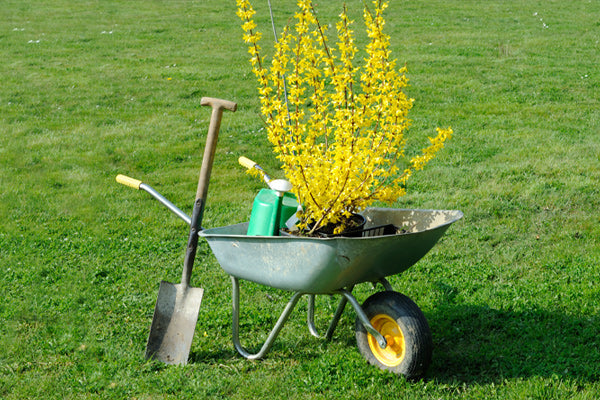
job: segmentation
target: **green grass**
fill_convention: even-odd
[[[600,4],[595,1],[392,1],[386,17],[395,57],[408,64],[415,134],[430,133],[437,126],[453,126],[456,136],[429,168],[415,177],[398,207],[460,209],[465,215],[421,262],[391,281],[395,288],[414,299],[427,316],[434,338],[434,360],[425,380],[411,383],[366,365],[354,344],[353,311],[347,310],[331,343],[311,338],[305,326],[303,300],[265,360],[248,362],[235,353],[230,337],[230,284],[205,243],[201,244],[192,284],[206,289],[188,367],[170,367],[144,360],[145,345],[160,280],[179,281],[187,233],[186,227],[149,197],[114,183],[115,174],[124,173],[143,179],[189,213],[192,203],[210,111],[198,105],[203,95],[237,101],[238,111],[224,115],[204,225],[210,227],[247,221],[253,196],[262,185],[235,166],[238,155],[249,155],[274,172],[278,168],[261,130],[253,78],[249,71],[233,2],[201,1],[53,1],[5,0],[0,8],[0,316],[0,398],[263,398],[544,399],[595,399],[600,397],[599,351],[600,309],[600,184]],[[243,343],[256,348],[274,322],[290,294],[246,282],[242,283]],[[336,303],[327,297],[318,299],[318,325],[323,328]],[[275,13],[280,25],[290,17],[293,1],[275,0]],[[342,3],[320,3],[321,19],[333,21]],[[372,292],[366,284],[354,291],[361,302]],[[268,17],[262,4],[259,21],[268,32]],[[360,21],[359,2],[350,3],[356,19]]]

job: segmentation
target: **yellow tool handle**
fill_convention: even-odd
[[[117,182],[126,186],[128,186],[137,190],[139,190],[142,183],[142,181],[133,178],[121,174],[117,175],[116,180]]]
[[[251,169],[255,167],[257,164],[257,163],[243,156],[238,159],[239,164],[247,168],[247,169]]]

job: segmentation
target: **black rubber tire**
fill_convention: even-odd
[[[362,307],[368,318],[373,323],[374,317],[381,318],[387,316],[396,323],[403,337],[403,357],[398,357],[398,361],[386,363],[377,358],[372,347],[376,346],[375,351],[382,351],[374,339],[366,330],[358,317],[355,323],[355,330],[358,349],[369,363],[381,369],[390,371],[396,374],[405,376],[407,379],[414,380],[421,378],[425,373],[431,362],[433,344],[430,329],[425,316],[416,304],[408,297],[400,293],[392,291],[382,291],[371,296],[363,303]],[[371,336],[371,345],[368,341]]]

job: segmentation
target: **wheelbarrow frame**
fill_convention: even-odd
[[[251,360],[263,358],[267,354],[301,297],[307,294],[308,298],[307,323],[309,331],[314,337],[321,338],[315,326],[314,320],[315,294],[298,291],[293,294],[267,338],[258,352],[252,353],[241,344],[239,336],[240,331],[239,326],[240,311],[239,302],[240,298],[239,279],[231,275],[232,285],[232,337],[234,346],[238,353],[244,357]],[[351,304],[356,313],[358,318],[369,333],[374,336],[377,341],[382,348],[387,347],[387,341],[372,325],[357,299],[352,294],[353,287],[348,289],[340,289],[331,293],[332,295],[336,294],[342,296],[335,313],[330,322],[324,338],[327,340],[331,340],[338,323],[348,302]],[[380,281],[386,290],[393,290],[387,279],[381,279]]]

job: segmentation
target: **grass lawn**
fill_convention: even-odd
[[[434,341],[433,362],[424,380],[412,383],[369,366],[360,355],[354,341],[354,312],[348,308],[331,343],[315,339],[306,330],[303,299],[265,360],[248,362],[236,353],[231,342],[231,283],[204,242],[200,244],[192,285],[206,289],[188,366],[174,367],[144,360],[145,346],[160,280],[179,282],[188,228],[149,196],[116,184],[113,177],[122,172],[146,181],[187,212],[191,211],[210,110],[199,106],[202,95],[237,101],[238,112],[224,114],[204,222],[207,228],[248,220],[253,197],[263,185],[235,164],[241,154],[255,159],[277,176],[277,167],[257,114],[259,105],[233,1],[47,0],[3,0],[0,15],[0,398],[77,399],[81,398],[148,399],[214,398],[591,399],[600,398],[600,67],[600,2],[593,0],[536,0],[392,1],[386,15],[394,56],[409,67],[409,95],[415,99],[413,135],[432,135],[436,126],[452,126],[456,136],[426,170],[413,177],[408,194],[394,207],[458,209],[465,213],[426,257],[402,275],[389,278],[395,289],[411,297],[427,315]],[[244,281],[242,285],[242,342],[252,349],[262,343],[290,294]],[[324,328],[337,300],[322,296],[317,302],[317,325]],[[279,27],[292,15],[293,0],[272,0]],[[325,1],[317,6],[322,20],[334,23],[342,1]],[[266,1],[257,2],[258,20],[267,41],[271,40]],[[361,1],[347,2],[360,28]],[[373,292],[368,284],[354,290],[361,302]]]

